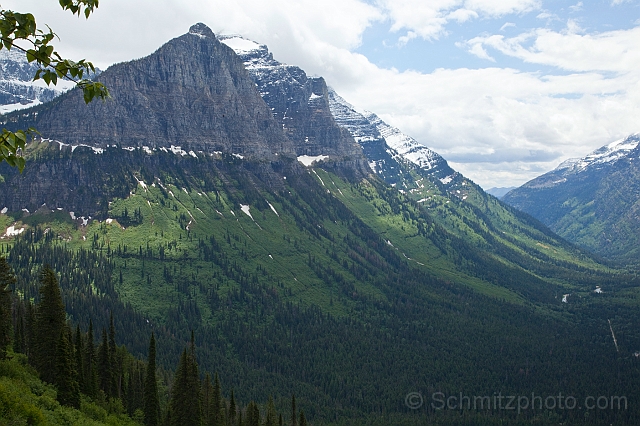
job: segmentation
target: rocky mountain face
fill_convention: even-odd
[[[275,60],[266,46],[238,36],[218,36],[220,41],[233,49],[243,62],[264,100],[270,108],[274,118],[279,122],[286,135],[294,143],[296,155],[327,159],[334,161],[358,170],[363,176],[369,173],[366,160],[361,149],[349,132],[337,123],[330,107],[330,92],[323,77],[309,77],[300,67],[283,64]]]
[[[2,121],[4,126],[21,128],[32,126],[38,129],[44,138],[72,145],[82,144],[102,148],[113,146],[156,149],[162,147],[180,146],[186,150],[210,153],[221,151],[263,160],[275,160],[277,155],[295,156],[295,146],[283,133],[280,125],[272,116],[240,60],[231,49],[218,41],[211,30],[203,24],[196,24],[184,35],[168,42],[150,56],[137,60],[112,66],[97,78],[109,88],[112,98],[104,102],[94,102],[85,107],[80,91],[73,90],[57,98],[51,103],[31,109],[27,113],[5,116]]]
[[[349,131],[354,138],[363,148],[372,169],[386,181],[391,184],[398,180],[399,176],[406,173],[406,167],[417,168],[434,178],[444,178],[455,173],[441,156],[400,131],[384,122],[375,114],[371,112],[360,113],[350,104],[337,94],[334,90],[330,89],[329,96],[331,111],[337,123]]]
[[[31,64],[27,61],[24,53],[19,51],[2,49],[0,52],[0,113],[5,113],[41,104],[51,100],[65,91],[73,87],[73,83],[62,81],[56,86],[48,86],[41,80],[34,82],[33,77],[38,68],[36,64]]]
[[[592,250],[603,256],[627,260],[637,259],[640,249],[637,245],[640,235],[640,134],[636,134],[607,145],[582,158],[565,161],[554,170],[530,181],[505,195],[503,201],[537,218],[563,237]]]

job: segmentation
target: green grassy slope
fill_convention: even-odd
[[[136,426],[142,423],[134,421],[124,414],[124,408],[110,407],[116,412],[120,411],[120,414],[110,414],[103,408],[92,402],[82,399],[80,410],[59,405],[56,399],[56,391],[54,387],[39,380],[35,371],[27,365],[24,355],[10,353],[11,359],[0,361],[0,425],[29,425],[40,426],[57,425],[90,426],[109,425],[113,426],[124,425]]]

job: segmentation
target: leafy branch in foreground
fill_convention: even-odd
[[[5,49],[10,50],[14,48],[23,52],[29,64],[35,62],[39,67],[34,76],[33,81],[41,79],[48,85],[56,85],[59,79],[66,79],[75,83],[77,87],[82,88],[85,104],[97,98],[104,100],[109,97],[108,89],[102,83],[92,81],[84,76],[95,73],[95,68],[92,63],[83,59],[78,62],[62,58],[50,43],[57,35],[47,26],[48,31],[43,31],[37,28],[35,17],[30,13],[20,13],[0,8],[0,50]],[[26,145],[27,137],[37,133],[34,128],[13,132],[3,129],[0,138],[0,162],[5,161],[11,166],[23,170],[25,163],[24,159],[20,156],[20,152]],[[63,10],[68,10],[79,16],[83,14],[87,18],[98,6],[99,0],[58,0]],[[20,43],[26,47],[16,44]]]

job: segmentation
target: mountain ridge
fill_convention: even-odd
[[[4,115],[2,124],[12,128],[33,126],[38,129],[44,139],[56,140],[71,145],[89,144],[94,147],[105,148],[110,145],[140,148],[144,146],[151,148],[179,146],[189,150],[211,153],[218,151],[266,159],[275,159],[278,154],[295,156],[295,148],[279,129],[247,74],[242,63],[230,49],[219,43],[210,29],[202,24],[196,24],[185,34],[168,42],[148,57],[112,66],[97,78],[109,87],[112,99],[85,105],[80,92],[74,89],[58,97],[53,101],[56,106],[56,117],[51,116],[50,106],[36,107],[14,115]]]
[[[607,144],[582,158],[567,160],[551,171],[538,177],[511,191],[502,199],[507,203],[537,218],[560,235],[604,257],[626,262],[635,260],[638,253],[637,242],[640,236],[640,167],[637,163],[640,158],[640,134],[634,134],[620,140]]]

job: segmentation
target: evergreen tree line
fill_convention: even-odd
[[[57,389],[57,399],[60,404],[80,409],[81,393],[109,410],[123,412],[147,426],[181,426],[186,425],[219,426],[276,426],[285,424],[283,415],[277,412],[272,397],[263,409],[253,401],[243,408],[236,400],[232,389],[228,400],[223,396],[219,376],[215,374],[213,381],[208,373],[201,379],[196,356],[195,336],[192,331],[190,347],[184,349],[173,377],[166,380],[171,383],[168,398],[161,404],[159,389],[166,387],[159,376],[156,364],[156,340],[153,332],[150,338],[147,362],[135,358],[124,346],[117,346],[113,315],[111,315],[109,329],[102,328],[100,341],[97,345],[92,319],[85,333],[77,324],[74,331],[68,322],[56,273],[47,265],[39,271],[40,301],[34,305],[30,300],[12,299],[11,288],[17,281],[6,259],[0,255],[0,359],[4,359],[13,352],[25,354],[43,381],[54,385]],[[293,394],[288,425],[306,426],[307,422],[303,411],[298,412]]]

